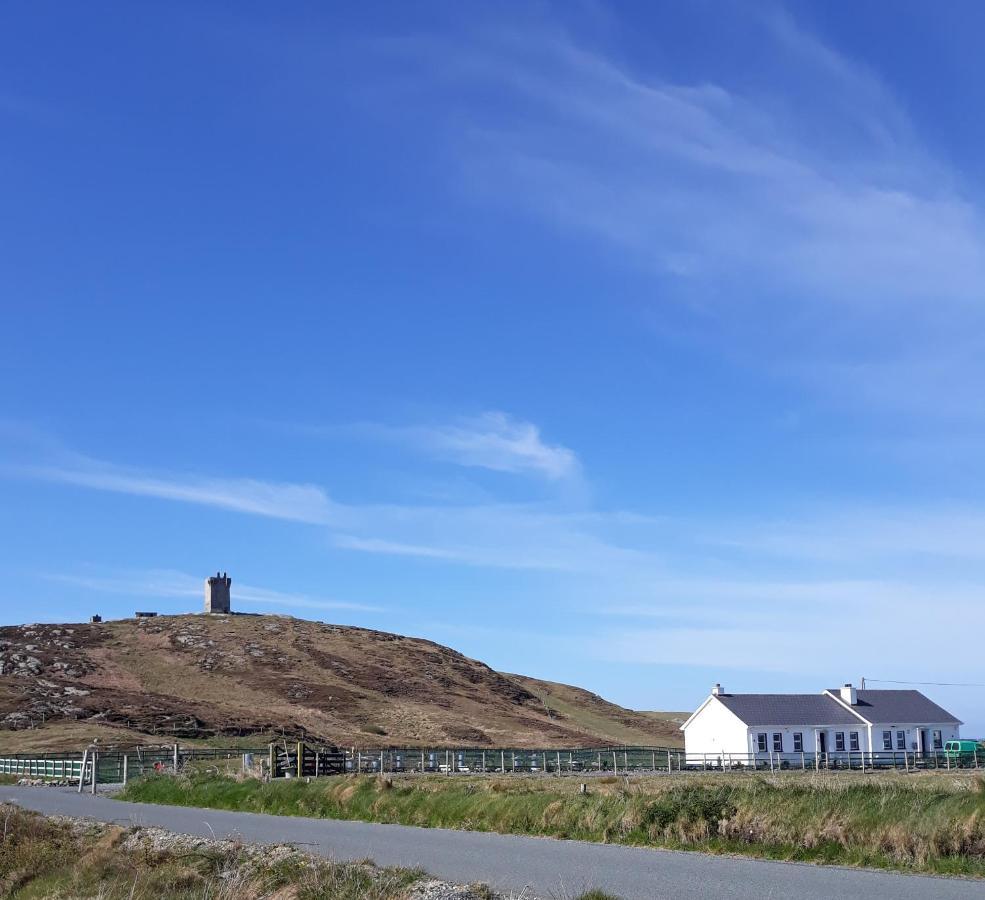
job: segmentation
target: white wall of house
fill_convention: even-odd
[[[698,710],[684,729],[685,749],[687,754],[718,756],[723,754],[744,755],[748,753],[748,733],[747,726],[712,695]]]
[[[959,739],[960,727],[954,723],[925,724],[921,723],[876,723],[872,728],[873,751],[878,752],[889,752],[884,743],[884,732],[889,730],[892,744],[892,751],[901,751],[899,732],[904,732],[903,744],[908,752],[924,750],[931,753],[934,749],[934,732],[939,730],[941,748],[946,741]],[[921,744],[921,731],[925,732],[924,742]]]
[[[858,734],[858,751],[868,752],[868,728],[861,720],[857,725],[818,726],[749,726],[749,749],[745,752],[766,758],[770,752],[775,752],[774,735],[781,734],[782,754],[795,754],[801,752],[812,755],[816,752],[820,752],[819,737],[822,732],[827,735],[827,749],[829,753],[836,752],[838,733],[843,734],[845,751],[853,751],[851,737],[852,731]],[[759,751],[759,734],[767,734],[767,752]],[[795,749],[795,736],[798,732],[802,737],[802,750]]]

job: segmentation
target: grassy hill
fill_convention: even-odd
[[[0,628],[0,751],[76,748],[99,736],[101,743],[155,743],[172,740],[255,745],[276,734],[301,735],[347,746],[432,745],[545,747],[620,744],[681,745],[673,715],[634,713],[579,688],[501,673],[437,643],[383,632],[278,616],[218,616],[186,615],[67,625],[38,624]]]
[[[542,680],[520,675],[506,675],[541,701],[551,717],[577,726],[588,732],[606,735],[607,741],[627,745],[684,746],[678,726],[686,720],[688,713],[660,712],[640,712],[618,706],[587,690],[570,685]]]

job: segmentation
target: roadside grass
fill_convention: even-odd
[[[745,854],[774,859],[887,868],[926,873],[985,876],[985,777],[839,778],[799,774],[795,776],[688,776],[677,778],[588,780],[588,793],[581,794],[574,779],[415,776],[407,777],[340,776],[313,781],[289,780],[273,782],[215,777],[151,777],[133,782],[120,797],[137,801],[270,813],[545,836],[610,843]]]
[[[44,817],[9,806],[0,807],[2,839],[0,846],[0,896],[20,899],[93,897],[102,900],[155,900],[164,896],[176,900],[258,900],[284,888],[284,897],[311,900],[403,900],[413,885],[425,876],[418,870],[377,868],[367,863],[336,863],[314,860],[289,848],[249,848],[230,842],[192,842],[179,838],[171,848],[143,838],[141,829],[127,831],[116,826],[90,825]]]
[[[332,862],[315,858],[288,846],[243,845],[233,841],[210,841],[172,834],[159,829],[128,828],[61,818],[47,818],[11,805],[0,806],[0,897],[21,900],[48,898],[95,898],[102,900],[255,900],[405,900],[432,880],[421,870],[377,867],[369,862]],[[490,900],[510,900],[482,885],[472,885],[472,895]],[[614,896],[592,889],[572,900],[619,900]]]

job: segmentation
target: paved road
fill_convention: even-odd
[[[827,900],[860,897],[870,900],[985,900],[985,883],[753,860],[538,838],[199,809],[124,802],[62,788],[0,787],[0,802],[11,801],[43,813],[83,816],[124,825],[155,825],[178,832],[207,837],[236,837],[249,842],[294,844],[331,859],[372,859],[382,865],[419,866],[436,876],[459,882],[483,881],[503,891],[527,889],[542,898],[573,896],[590,887],[599,887],[628,900],[693,900],[711,898]]]

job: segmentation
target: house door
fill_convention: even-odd
[[[818,751],[822,754],[827,754],[827,733],[824,731],[820,731],[818,734]]]
[[[928,733],[926,729],[919,729],[919,747],[920,755],[923,756],[926,754],[928,742]]]

